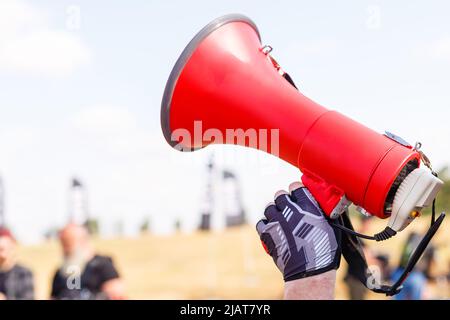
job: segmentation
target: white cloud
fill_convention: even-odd
[[[31,6],[20,0],[2,0],[0,3],[0,40],[7,40],[12,36],[16,35],[17,33],[29,31],[34,27],[41,27],[45,25],[45,20],[47,20],[46,14],[36,8]]]
[[[89,139],[91,144],[97,144],[99,148],[117,155],[123,155],[133,153],[151,152],[151,146],[150,142],[152,135],[146,130],[139,127],[138,122],[134,114],[126,108],[116,106],[100,105],[95,105],[83,109],[71,117],[70,121],[74,129],[79,133],[81,138],[85,137]]]
[[[12,72],[53,76],[65,76],[71,74],[74,70],[80,66],[88,63],[91,59],[91,52],[76,34],[65,30],[58,30],[50,26],[50,22],[47,15],[43,12],[21,0],[5,0],[0,3],[0,69]]]
[[[65,32],[61,31],[41,30],[43,31],[33,32],[25,36],[16,39],[7,43],[1,48],[0,59],[0,68],[14,71],[27,72],[57,76],[63,76],[71,73],[79,66],[88,63],[90,59],[90,55],[89,51],[79,38]]]
[[[176,165],[170,157],[172,150],[165,141],[161,132],[148,129],[145,125],[140,124],[136,114],[128,108],[111,105],[91,105],[70,116],[67,127],[72,130],[64,144],[72,146],[76,159],[69,160],[90,187],[90,203],[93,214],[101,219],[103,227],[108,228],[112,221],[123,219],[126,214],[126,222],[139,223],[144,215],[151,216],[152,224],[156,232],[166,233],[172,230],[174,216],[181,214],[176,208],[167,208],[167,199],[172,198],[173,186],[169,181],[177,181],[186,169],[192,177],[194,173],[189,161]],[[193,192],[182,195],[183,201],[189,203],[182,208],[192,213],[197,213],[196,202],[188,201]],[[194,190],[198,190],[201,186],[200,181],[193,181]],[[83,159],[90,159],[86,163]],[[107,212],[107,217],[102,215]],[[175,158],[181,162],[179,157]]]

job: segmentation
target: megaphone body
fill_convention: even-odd
[[[270,48],[262,46],[258,30],[251,20],[242,15],[229,15],[215,20],[200,31],[183,52],[172,71],[165,89],[161,111],[161,124],[165,138],[170,145],[183,151],[192,151],[214,143],[229,143],[252,147],[271,153],[299,168],[302,173],[302,180],[328,216],[335,218],[352,202],[371,214],[381,218],[391,217],[389,227],[396,231],[402,230],[417,214],[420,209],[429,205],[442,185],[442,181],[433,176],[421,163],[421,152],[395,135],[378,133],[336,111],[329,110],[301,94],[270,55]],[[268,144],[266,139],[253,140],[255,131],[258,139],[261,133],[274,132],[277,138]],[[243,134],[244,138],[228,133],[234,131]]]

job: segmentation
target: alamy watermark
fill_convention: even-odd
[[[382,273],[381,268],[377,265],[369,265],[367,271],[369,275],[366,284],[368,289],[376,289],[381,287],[382,283]]]
[[[217,128],[210,128],[204,131],[202,121],[194,121],[194,127],[193,134],[187,129],[183,128],[179,128],[173,131],[171,135],[171,140],[178,143],[173,147],[180,151],[191,151],[195,148],[199,148],[203,145],[212,143],[219,144],[235,144],[257,149],[270,153],[275,156],[279,156],[279,129],[258,129],[250,128],[246,129],[238,128],[233,128],[225,129],[225,132]]]
[[[70,265],[65,268],[65,273],[67,276],[66,285],[67,289],[72,290],[80,290],[81,288],[81,269],[79,266],[75,265]]]
[[[192,151],[207,145],[223,144],[232,145],[239,145],[259,150],[279,158],[280,152],[280,130],[276,128],[271,129],[259,128],[261,129],[249,128],[229,128],[225,129],[211,128],[204,130],[202,121],[194,121],[192,129],[180,128],[173,131],[171,135],[171,140],[174,144],[173,147],[180,151]],[[242,153],[236,148],[236,153],[224,152],[224,157],[236,164],[242,165],[246,165],[259,168],[262,173],[275,173],[278,167],[274,163],[272,157],[255,157],[250,153]]]

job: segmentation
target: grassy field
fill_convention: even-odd
[[[129,299],[138,299],[278,299],[282,296],[283,284],[280,274],[269,257],[262,248],[253,226],[245,226],[218,233],[208,233],[180,234],[164,237],[160,236],[144,235],[137,238],[105,239],[94,239],[94,244],[100,254],[112,255],[125,281]],[[60,248],[56,242],[47,242],[37,246],[19,247],[19,260],[30,267],[35,272],[37,296],[40,299],[46,299],[49,295],[51,278],[60,260]],[[450,257],[450,246],[449,221],[445,221],[434,242],[440,245],[436,273],[448,272]],[[401,245],[407,235],[405,231],[387,242],[371,244],[376,251],[390,254],[395,264]],[[338,299],[347,299],[347,290],[342,279],[347,265],[343,261],[338,274],[336,293]],[[430,286],[430,297],[449,297],[448,287],[441,284]],[[427,218],[423,218],[408,229],[425,230],[429,222]],[[383,229],[386,221],[376,220],[371,226],[373,232]],[[369,299],[385,299],[380,295],[370,294]]]

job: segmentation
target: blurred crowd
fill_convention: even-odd
[[[52,290],[48,299],[92,300],[127,299],[122,279],[111,257],[97,253],[92,244],[88,230],[84,225],[68,224],[58,232],[58,236],[62,255],[61,264],[54,273],[49,286]],[[17,242],[11,231],[4,227],[0,227],[0,300],[11,299],[34,299],[35,295],[33,273],[25,266],[17,263]],[[392,299],[405,300],[412,300],[436,298],[442,298],[429,293],[429,287],[439,283],[445,283],[447,290],[450,279],[450,274],[445,274],[434,271],[437,260],[438,248],[431,243],[414,269],[403,284],[403,290]],[[389,255],[375,251],[367,245],[363,246],[369,266],[377,268],[382,282],[395,282],[403,271],[411,254],[419,244],[422,236],[412,231],[403,243],[401,258],[398,263],[390,261]],[[356,272],[349,266],[344,281],[348,291],[348,297],[353,300],[360,300],[369,298],[369,290],[364,287],[357,278]],[[370,219],[365,217],[360,225],[359,231],[366,233],[370,223]]]
[[[67,299],[72,300],[87,300],[126,299],[123,282],[111,258],[107,256],[97,254],[91,244],[89,232],[85,226],[69,224],[58,233],[63,256],[62,263],[54,274],[51,285],[51,294],[50,299],[59,300]],[[9,299],[13,300],[22,299],[30,300],[35,298],[33,273],[27,267],[17,263],[16,254],[16,248],[17,244],[13,234],[9,229],[0,226],[0,300]]]
[[[447,288],[450,280],[450,273],[442,274],[436,272],[437,254],[437,247],[431,242],[422,255],[415,267],[402,284],[402,290],[392,298],[396,300],[417,300],[443,298],[432,295],[429,288],[439,282],[444,283]],[[422,239],[421,235],[413,231],[409,233],[408,237],[402,246],[400,259],[398,265],[394,267],[391,265],[389,255],[384,253],[377,253],[362,242],[366,258],[369,266],[376,269],[374,274],[378,274],[382,283],[394,283],[400,278],[406,267],[410,258]],[[345,282],[347,286],[349,299],[354,300],[363,300],[368,296],[369,291],[357,278],[357,274],[350,266],[347,270],[345,278]],[[366,233],[369,228],[370,221],[372,217],[363,217],[360,229],[361,233]]]

